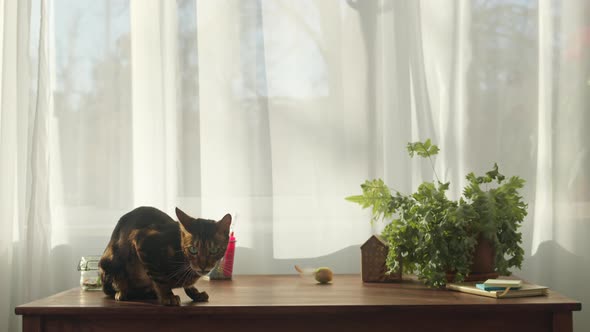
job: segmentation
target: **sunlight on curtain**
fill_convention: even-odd
[[[269,184],[272,171],[268,161],[268,139],[263,138],[269,129],[264,126],[267,115],[262,101],[258,99],[250,75],[256,71],[246,72],[243,67],[257,67],[256,59],[246,52],[256,52],[252,47],[252,40],[243,39],[241,28],[256,29],[256,20],[253,13],[236,1],[213,2],[209,1],[198,1],[196,8],[198,59],[200,158],[200,192],[196,198],[200,201],[201,215],[219,219],[225,213],[237,214],[234,226],[241,239],[239,245],[250,248],[255,247],[255,241],[262,245],[270,229],[272,205]]]
[[[131,122],[132,142],[133,206],[156,206],[171,213],[176,202],[177,190],[177,129],[176,81],[177,77],[176,54],[177,11],[175,3],[171,1],[157,2],[146,2],[138,0],[130,2],[131,50],[132,111]]]
[[[63,271],[75,271],[76,263],[80,256],[101,254],[117,219],[134,205],[136,197],[144,197],[152,193],[139,185],[137,195],[133,195],[135,188],[135,177],[146,177],[145,173],[165,160],[160,154],[152,164],[133,163],[133,158],[150,148],[159,153],[152,141],[134,150],[136,136],[141,134],[133,130],[134,111],[132,107],[130,14],[128,1],[72,1],[61,0],[52,2],[54,13],[52,22],[55,33],[53,65],[55,83],[53,89],[54,101],[52,135],[54,149],[51,157],[52,175],[51,205],[52,209],[52,248],[51,255],[61,275],[56,281],[57,287],[64,289],[77,285],[77,273],[63,273]],[[151,195],[163,195],[161,183],[165,180],[159,174],[154,174],[154,186],[159,190]],[[155,121],[147,109],[144,116],[135,118],[137,124],[148,124]],[[139,80],[135,88],[141,88]],[[153,137],[147,133],[147,141]],[[150,53],[145,53],[147,62]],[[159,84],[158,93],[162,90]]]
[[[363,30],[355,9],[343,2],[297,1],[262,2],[264,56],[268,90],[269,137],[272,172],[273,213],[272,218],[274,255],[278,258],[309,257],[328,254],[354,243],[361,243],[370,236],[368,224],[360,221],[366,218],[366,214],[342,198],[347,195],[355,193],[362,179],[369,175],[371,145],[369,139],[368,113],[375,113],[374,105],[369,105],[367,67],[368,57],[374,55],[363,50]]]

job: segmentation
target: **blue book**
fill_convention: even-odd
[[[504,291],[506,288],[507,287],[489,286],[485,286],[485,284],[481,283],[477,283],[476,286],[479,289],[487,291]],[[520,289],[520,287],[512,287],[509,289],[514,290]]]

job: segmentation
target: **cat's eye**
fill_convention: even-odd
[[[190,246],[189,248],[189,252],[194,255],[196,255],[198,252],[197,248],[193,246]]]
[[[218,247],[212,247],[212,249],[211,247],[209,251],[210,253],[210,254],[214,255],[218,253],[220,251]]]

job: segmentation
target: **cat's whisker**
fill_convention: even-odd
[[[185,279],[184,278],[187,272],[187,268],[183,269],[176,279],[178,284],[182,284],[181,281]]]
[[[181,266],[177,269],[172,272],[172,273],[165,277],[167,281],[168,280],[171,280],[182,275],[188,267],[188,265],[186,266]]]
[[[190,265],[186,265],[175,277],[178,281],[182,281],[182,285],[183,284],[185,279],[186,279],[186,275],[191,273],[192,271],[192,267],[191,269]]]
[[[194,271],[191,269],[193,268],[189,268],[182,281],[181,285],[183,285],[184,286],[187,281],[195,275],[193,275]]]
[[[178,273],[177,272],[176,276],[179,277],[184,274],[189,267],[188,266],[184,266],[184,267],[179,268]]]

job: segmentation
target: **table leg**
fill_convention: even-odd
[[[42,324],[41,317],[39,316],[25,316],[27,315],[23,316],[23,332],[42,332]]]
[[[553,332],[572,332],[573,330],[572,316],[572,312],[554,312],[553,315]]]

